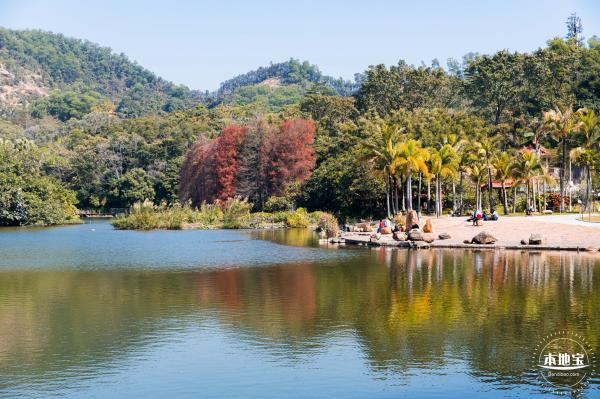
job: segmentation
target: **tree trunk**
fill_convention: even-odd
[[[452,200],[453,204],[452,211],[453,215],[455,214],[457,209],[456,192],[456,187],[454,179],[452,182]]]
[[[559,207],[560,213],[564,213],[564,205],[565,183],[565,177],[567,164],[566,159],[566,137],[563,137],[562,148],[563,146],[562,162],[562,166],[560,176],[560,205]]]
[[[513,186],[513,213],[516,213],[517,195],[517,186],[516,181],[515,179]]]
[[[438,204],[437,209],[437,215],[438,219],[442,214],[443,209],[442,200],[442,182],[440,177],[438,174],[437,182],[437,186],[438,186],[436,195],[436,199]]]
[[[529,213],[530,205],[530,195],[529,188],[530,183],[528,179],[526,182],[526,215],[530,214]]]
[[[532,199],[532,208],[533,212],[535,212],[537,211],[536,206],[536,182],[535,178],[531,180]]]
[[[503,205],[504,215],[508,215],[508,203],[506,187],[505,182],[506,181],[502,180],[502,189]]]
[[[420,216],[421,210],[421,198],[422,180],[422,173],[419,173],[418,187],[417,206],[417,212]]]
[[[461,216],[463,213],[464,215],[464,210],[463,191],[463,180],[464,176],[462,171],[458,173],[460,173],[459,184],[459,207]]]
[[[428,179],[427,184],[427,214],[430,214],[431,212],[431,179]]]
[[[396,178],[394,181],[395,203],[394,201],[394,214],[397,214],[399,211],[399,204],[398,195],[399,197],[398,190],[398,181]]]
[[[390,212],[390,182],[389,184],[390,179],[389,178],[389,173],[388,176],[386,186],[386,208],[388,217],[391,217]]]
[[[493,186],[492,175],[491,166],[488,161],[488,184],[489,204],[489,209],[491,213],[494,209],[493,194]]]
[[[410,171],[409,172],[407,177],[406,188],[407,210],[409,211],[412,210],[412,177]]]

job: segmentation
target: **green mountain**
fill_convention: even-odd
[[[185,86],[179,86],[160,78],[153,73],[131,61],[124,54],[115,54],[108,48],[83,40],[68,38],[62,35],[36,30],[17,31],[0,28],[0,114],[10,115],[24,108],[30,109],[36,115],[49,114],[63,120],[80,116],[95,107],[112,107],[119,116],[129,117],[166,112],[187,107],[198,101],[197,96]]]
[[[310,90],[345,96],[351,95],[358,90],[358,84],[338,78],[323,75],[316,66],[311,64],[307,61],[301,62],[293,58],[288,61],[277,63],[273,63],[267,67],[262,67],[223,82],[218,90],[210,96],[210,104],[213,105],[222,103],[243,106],[253,104],[258,104],[275,111],[287,105],[297,104],[305,93]]]
[[[49,115],[63,121],[73,118],[79,118],[95,109],[114,111],[119,117],[135,117],[160,114],[192,107],[202,102],[210,108],[219,105],[247,106],[268,111],[276,111],[286,106],[298,104],[302,96],[309,90],[327,91],[333,94],[350,95],[358,89],[357,84],[323,75],[315,65],[293,59],[285,62],[272,64],[225,81],[216,92],[199,92],[167,81],[128,59],[124,54],[116,54],[110,49],[84,40],[69,38],[63,35],[37,30],[12,30],[0,28],[0,116],[14,119],[24,115],[38,117]]]

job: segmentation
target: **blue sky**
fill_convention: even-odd
[[[355,73],[364,71],[369,65],[381,63],[394,64],[401,58],[412,64],[428,63],[435,57],[444,66],[448,57],[460,58],[467,52],[489,53],[502,49],[529,51],[544,45],[547,39],[565,34],[565,20],[571,12],[577,12],[583,21],[584,36],[600,35],[600,2],[592,0],[583,1],[529,1],[525,0],[483,1],[389,1],[373,0],[319,1],[307,0],[290,2],[265,0],[245,1],[189,1],[179,0],[159,1],[105,0],[101,1],[63,0],[0,0],[0,26],[19,29],[32,28],[60,32],[68,36],[87,39],[126,54],[132,59],[166,79],[197,89],[216,89],[221,81],[272,62],[278,62],[294,57],[317,64],[323,73],[351,79]]]

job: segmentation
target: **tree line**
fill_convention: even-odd
[[[580,199],[590,210],[598,182],[598,114],[600,106],[600,41],[593,37],[584,43],[579,31],[563,39],[555,37],[544,47],[530,53],[499,52],[489,55],[468,54],[461,62],[450,60],[444,70],[436,60],[429,66],[414,66],[401,62],[393,67],[373,66],[359,76],[359,87],[352,96],[339,96],[320,81],[275,107],[268,102],[243,101],[169,110],[146,116],[118,114],[90,94],[91,106],[80,106],[80,101],[65,91],[45,99],[52,114],[40,114],[36,120],[0,119],[0,133],[8,149],[2,153],[3,165],[11,165],[33,148],[39,159],[36,168],[19,168],[19,177],[35,185],[34,176],[44,176],[70,194],[61,197],[63,209],[127,207],[146,198],[156,204],[192,201],[195,205],[231,197],[247,198],[257,211],[271,206],[329,211],[341,217],[377,217],[411,208],[436,214],[502,207],[505,212],[569,209],[570,202]],[[14,205],[2,205],[1,224],[31,224],[46,220],[33,211],[15,223]],[[581,176],[580,192],[572,193],[569,183],[574,175]],[[29,185],[21,185],[21,191],[42,199],[40,191]],[[16,187],[16,180],[3,171],[3,187]],[[310,67],[306,73],[317,74]]]

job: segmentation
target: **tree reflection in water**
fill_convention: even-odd
[[[543,252],[430,250],[414,251],[378,249],[361,251],[354,256],[311,263],[298,263],[260,267],[243,267],[204,271],[135,270],[83,271],[59,270],[0,271],[0,371],[5,378],[0,387],[6,389],[32,378],[47,382],[55,373],[68,368],[102,368],[119,356],[138,351],[160,339],[158,332],[164,329],[183,329],[208,318],[215,318],[221,326],[257,349],[275,352],[294,361],[294,355],[316,353],[339,335],[351,333],[357,339],[373,373],[408,373],[412,370],[442,368],[456,361],[466,362],[470,375],[479,380],[508,386],[540,383],[531,369],[532,349],[544,335],[557,330],[573,331],[583,335],[598,354],[600,325],[598,316],[599,290],[593,283],[600,277],[600,258],[584,254]],[[598,380],[593,380],[593,389],[598,389]]]

